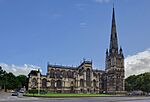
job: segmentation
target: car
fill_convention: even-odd
[[[13,91],[12,96],[18,96],[19,95],[18,92],[14,92]]]
[[[22,93],[24,93],[26,89],[24,88],[26,87],[22,88],[21,88],[19,92]]]
[[[24,93],[25,91],[24,90],[20,90],[20,93]]]

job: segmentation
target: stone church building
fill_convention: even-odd
[[[41,71],[36,71],[32,70],[29,74],[29,79],[28,90],[35,89],[46,90],[50,92],[61,93],[123,93],[125,92],[124,81],[125,74],[124,69],[124,57],[123,52],[121,46],[119,49],[118,45],[117,34],[115,16],[115,11],[113,7],[112,22],[112,24],[110,41],[110,45],[109,49],[106,50],[105,69],[106,70],[98,70],[94,69],[92,65],[92,61],[88,61],[84,60],[78,67],[54,65],[47,64],[47,74],[43,75],[39,72]]]

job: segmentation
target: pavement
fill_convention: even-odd
[[[48,98],[32,97],[26,97],[21,94],[18,95],[20,96],[11,96],[11,93],[6,93],[0,92],[0,102],[150,102],[150,97],[87,97],[71,98]]]

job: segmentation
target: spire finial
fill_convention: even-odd
[[[113,9],[114,7],[114,1],[113,3]]]

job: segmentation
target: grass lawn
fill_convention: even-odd
[[[35,95],[31,94],[26,94],[26,96],[34,96],[47,97],[93,97],[96,96],[94,97],[103,96],[111,96],[113,95],[105,94],[59,94],[53,93],[49,93],[47,94],[33,94]]]

